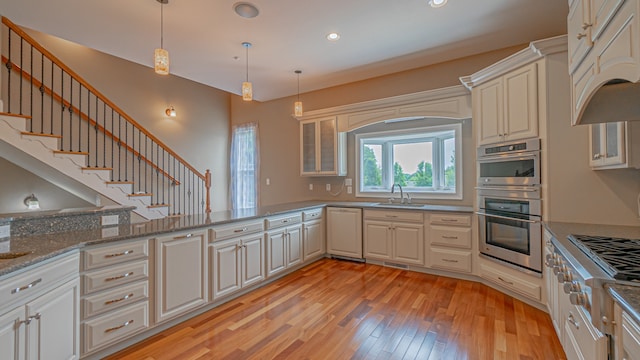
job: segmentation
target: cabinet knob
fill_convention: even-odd
[[[579,40],[587,36],[585,33],[578,33],[576,37]]]
[[[583,23],[581,27],[584,30],[586,30],[592,26],[592,24],[588,23]]]

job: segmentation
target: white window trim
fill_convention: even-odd
[[[361,191],[361,185],[360,176],[362,159],[361,148],[361,139],[373,138],[383,136],[397,136],[414,133],[418,130],[427,132],[432,132],[448,130],[454,130],[456,142],[455,147],[456,189],[456,193],[451,193],[431,192],[427,193],[423,192],[412,192],[410,187],[404,191],[410,193],[412,199],[435,200],[463,200],[463,161],[462,156],[463,152],[462,147],[462,123],[455,123],[445,125],[429,126],[410,129],[356,134],[355,139],[355,158],[356,162],[355,170],[356,174],[355,179],[355,196],[369,198],[388,198],[392,196],[389,191]],[[435,154],[442,149],[434,149],[434,162],[437,161]],[[392,197],[396,197],[395,193]],[[434,171],[434,177],[436,176]]]

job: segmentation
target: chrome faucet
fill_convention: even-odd
[[[394,183],[392,186],[391,190],[391,194],[395,193],[394,192],[395,187],[398,186],[398,187],[400,191],[400,203],[404,203],[404,195],[403,190],[400,184]]]

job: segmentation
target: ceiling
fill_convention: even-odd
[[[300,92],[306,92],[410,69],[566,33],[567,0],[450,0],[445,7],[431,8],[426,0],[250,0],[261,12],[256,18],[249,19],[238,16],[232,6],[240,0],[170,0],[164,7],[164,48],[170,52],[170,73],[236,94],[240,93],[241,82],[245,80],[246,50],[240,43],[247,41],[253,44],[249,51],[249,79],[253,84],[255,100],[264,101],[297,94],[297,75],[293,72],[300,68]],[[18,0],[0,0],[0,13],[19,25],[56,36],[152,68],[154,49],[160,46],[160,3],[155,0]],[[324,37],[332,31],[340,33],[341,39],[334,43]]]

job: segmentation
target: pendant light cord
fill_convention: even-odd
[[[248,57],[249,49],[249,45],[245,45],[246,51],[246,82],[248,82]]]
[[[299,102],[300,98],[300,71],[297,71],[297,76],[298,74],[297,81],[297,99]]]
[[[165,4],[161,3],[161,47],[163,50],[163,11],[164,5]]]

